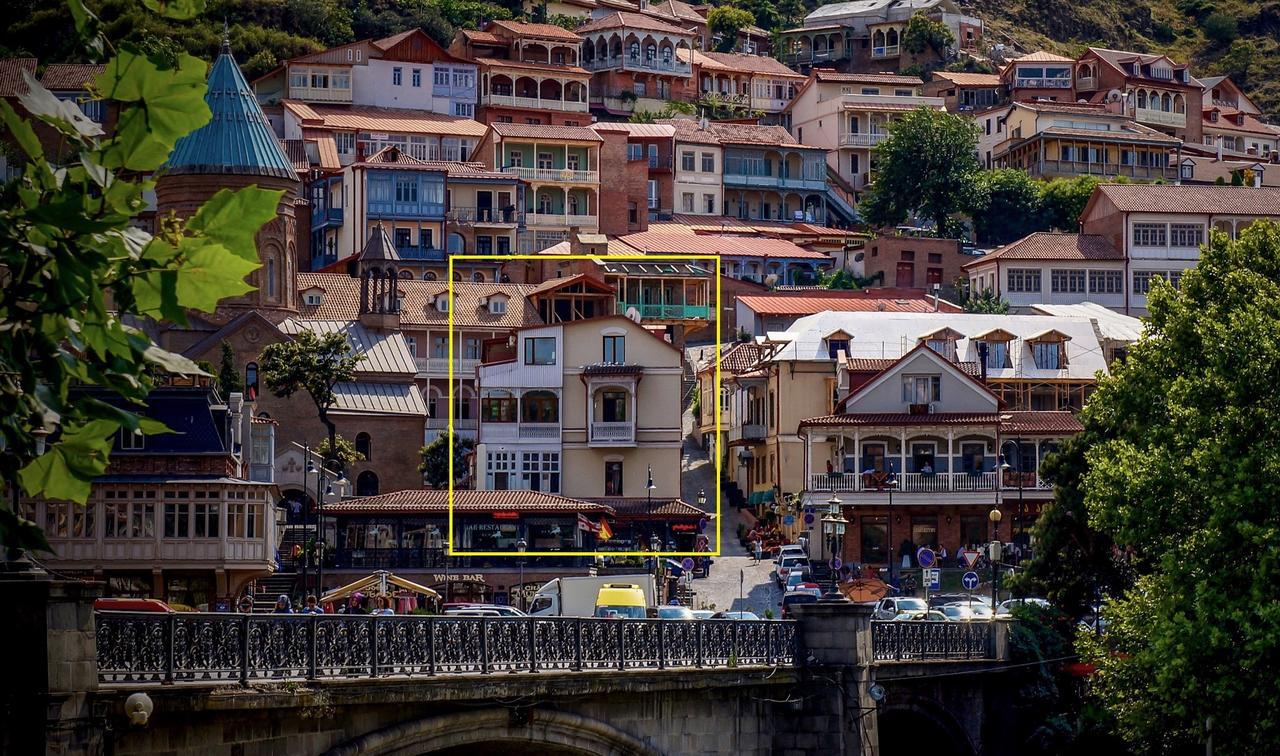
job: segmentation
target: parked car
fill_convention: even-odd
[[[452,602],[444,605],[443,609],[447,615],[455,610],[487,610],[495,612],[499,616],[527,616],[524,612],[515,607],[506,605],[471,603],[456,603]]]
[[[692,610],[687,607],[679,606],[662,606],[657,608],[657,613],[658,619],[677,620],[692,620],[696,618]]]
[[[901,612],[909,612],[919,614],[926,613],[929,608],[924,600],[911,597],[886,597],[881,600],[873,614],[873,619],[880,620],[894,620]]]
[[[931,593],[928,597],[927,602],[930,607],[940,607],[949,604],[989,603],[990,599],[967,593],[948,593]]]
[[[956,606],[964,608],[970,615],[972,620],[989,620],[993,618],[994,614],[988,605],[977,603],[970,605],[957,602],[947,606]]]
[[[456,609],[449,609],[444,612],[444,616],[450,616],[455,617],[459,616],[466,617],[502,617],[500,613],[492,609],[472,608],[460,608]]]
[[[819,594],[811,593],[806,590],[799,590],[786,594],[783,598],[781,604],[781,618],[785,619],[791,616],[793,607],[798,604],[816,603],[819,598]]]
[[[171,613],[175,610],[164,602],[157,599],[147,598],[143,599],[131,598],[99,598],[94,601],[94,610],[141,612],[152,612]]]
[[[780,563],[783,558],[787,556],[797,556],[807,559],[807,553],[804,546],[800,544],[788,544],[780,547],[777,555],[775,561]]]
[[[712,619],[747,620],[760,620],[759,616],[752,612],[746,611],[730,611],[728,612],[719,612],[713,615]]]
[[[962,622],[974,619],[974,615],[969,607],[961,604],[947,604],[936,609],[930,610],[931,613],[936,612],[943,614],[946,621]]]
[[[935,609],[922,612],[903,611],[893,618],[893,621],[950,621],[943,612]]]
[[[786,583],[784,587],[786,591],[790,591],[799,585],[809,582],[809,571],[806,567],[802,569],[792,568],[788,574]]]
[[[808,559],[803,556],[788,555],[780,558],[775,573],[778,586],[783,588],[790,572],[795,568],[799,567],[807,572],[809,568]]]
[[[1047,608],[1051,607],[1050,601],[1042,598],[1018,598],[1014,599],[1010,599],[1000,603],[995,610],[995,616],[1000,617],[1011,616],[1013,609],[1018,606],[1035,606]]]
[[[716,618],[717,613],[711,610],[692,610],[695,619],[699,619],[700,620]]]

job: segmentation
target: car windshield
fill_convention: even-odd
[[[957,606],[945,606],[940,610],[949,617],[965,617],[968,613],[965,608]]]
[[[799,603],[807,603],[817,601],[817,596],[811,593],[805,592],[800,593],[792,593],[783,598],[784,603],[792,604]]]
[[[990,608],[984,605],[976,605],[967,610],[972,616],[979,617],[992,617],[992,612]]]
[[[786,567],[792,567],[804,565],[806,561],[804,557],[796,556],[785,556],[781,562],[781,566]]]
[[[693,612],[686,607],[662,607],[658,609],[658,618],[663,619],[695,619]]]
[[[597,606],[595,614],[596,617],[613,617],[639,619],[643,619],[647,616],[645,607],[633,606]]]
[[[742,620],[758,620],[759,618],[754,612],[729,612],[724,614],[724,618]]]
[[[899,599],[897,603],[897,607],[899,611],[909,611],[913,612],[920,611],[927,611],[928,607],[924,600],[913,598],[907,598],[903,599]]]

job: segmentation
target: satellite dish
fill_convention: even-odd
[[[625,313],[625,317],[638,324],[642,322],[642,316],[637,307],[632,306],[627,308]]]
[[[865,258],[865,252],[859,252],[854,255],[854,262],[862,262]]]
[[[766,286],[772,287],[776,285],[780,277],[776,274],[770,274],[765,277],[764,282]]]
[[[883,686],[879,684],[874,684],[869,688],[868,692],[873,701],[880,702],[884,700],[886,696],[886,692]]]
[[[1108,92],[1107,97],[1107,102],[1120,102],[1123,98],[1123,93],[1116,89],[1113,89]]]

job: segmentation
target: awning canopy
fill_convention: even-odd
[[[392,586],[422,594],[430,598],[439,598],[439,594],[432,589],[395,575],[385,570],[380,570],[370,575],[338,588],[324,595],[320,600],[321,604],[326,604],[345,599],[359,592],[375,596],[391,596]]]

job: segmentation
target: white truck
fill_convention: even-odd
[[[647,606],[655,607],[657,594],[654,576],[649,574],[595,576],[565,577],[552,579],[540,588],[531,602],[528,614],[532,616],[567,616],[590,617],[594,615],[597,596],[601,586],[627,584],[639,586],[645,595]]]

